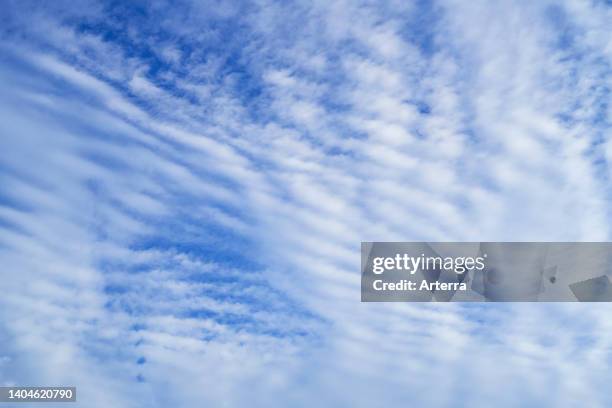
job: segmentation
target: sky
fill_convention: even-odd
[[[609,241],[612,235],[611,130],[612,5],[606,1],[299,1],[31,1],[3,0],[0,15],[0,385],[76,385],[78,402],[70,407],[360,407],[393,406],[450,407],[611,407],[612,321],[610,304],[466,304],[360,303],[360,241]]]

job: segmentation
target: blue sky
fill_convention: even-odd
[[[612,47],[612,10],[606,1],[283,2],[165,1],[142,2],[5,1],[0,12],[0,251],[0,384],[77,385],[82,407],[191,407],[422,406],[427,407],[610,406],[612,325],[609,305],[543,304],[360,304],[359,251],[360,241],[594,241],[610,239],[610,98]]]

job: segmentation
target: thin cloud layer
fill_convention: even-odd
[[[610,240],[609,207],[611,8],[604,2],[387,2],[383,3],[183,2],[142,6],[92,2],[87,4],[10,2],[0,16],[0,77],[4,86],[0,98],[0,253],[4,268],[0,281],[0,382],[6,384],[75,384],[81,406],[370,406],[408,404],[420,406],[608,406],[612,335],[608,305],[467,305],[359,304],[359,242],[374,240],[587,240]]]

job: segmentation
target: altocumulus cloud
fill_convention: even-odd
[[[4,384],[76,384],[80,407],[246,406],[501,406],[610,406],[612,325],[609,305],[466,305],[359,304],[358,249],[361,240],[610,240],[610,132],[611,8],[605,1],[527,2],[446,2],[156,2],[150,3],[5,1],[0,12],[0,262],[0,382]]]

